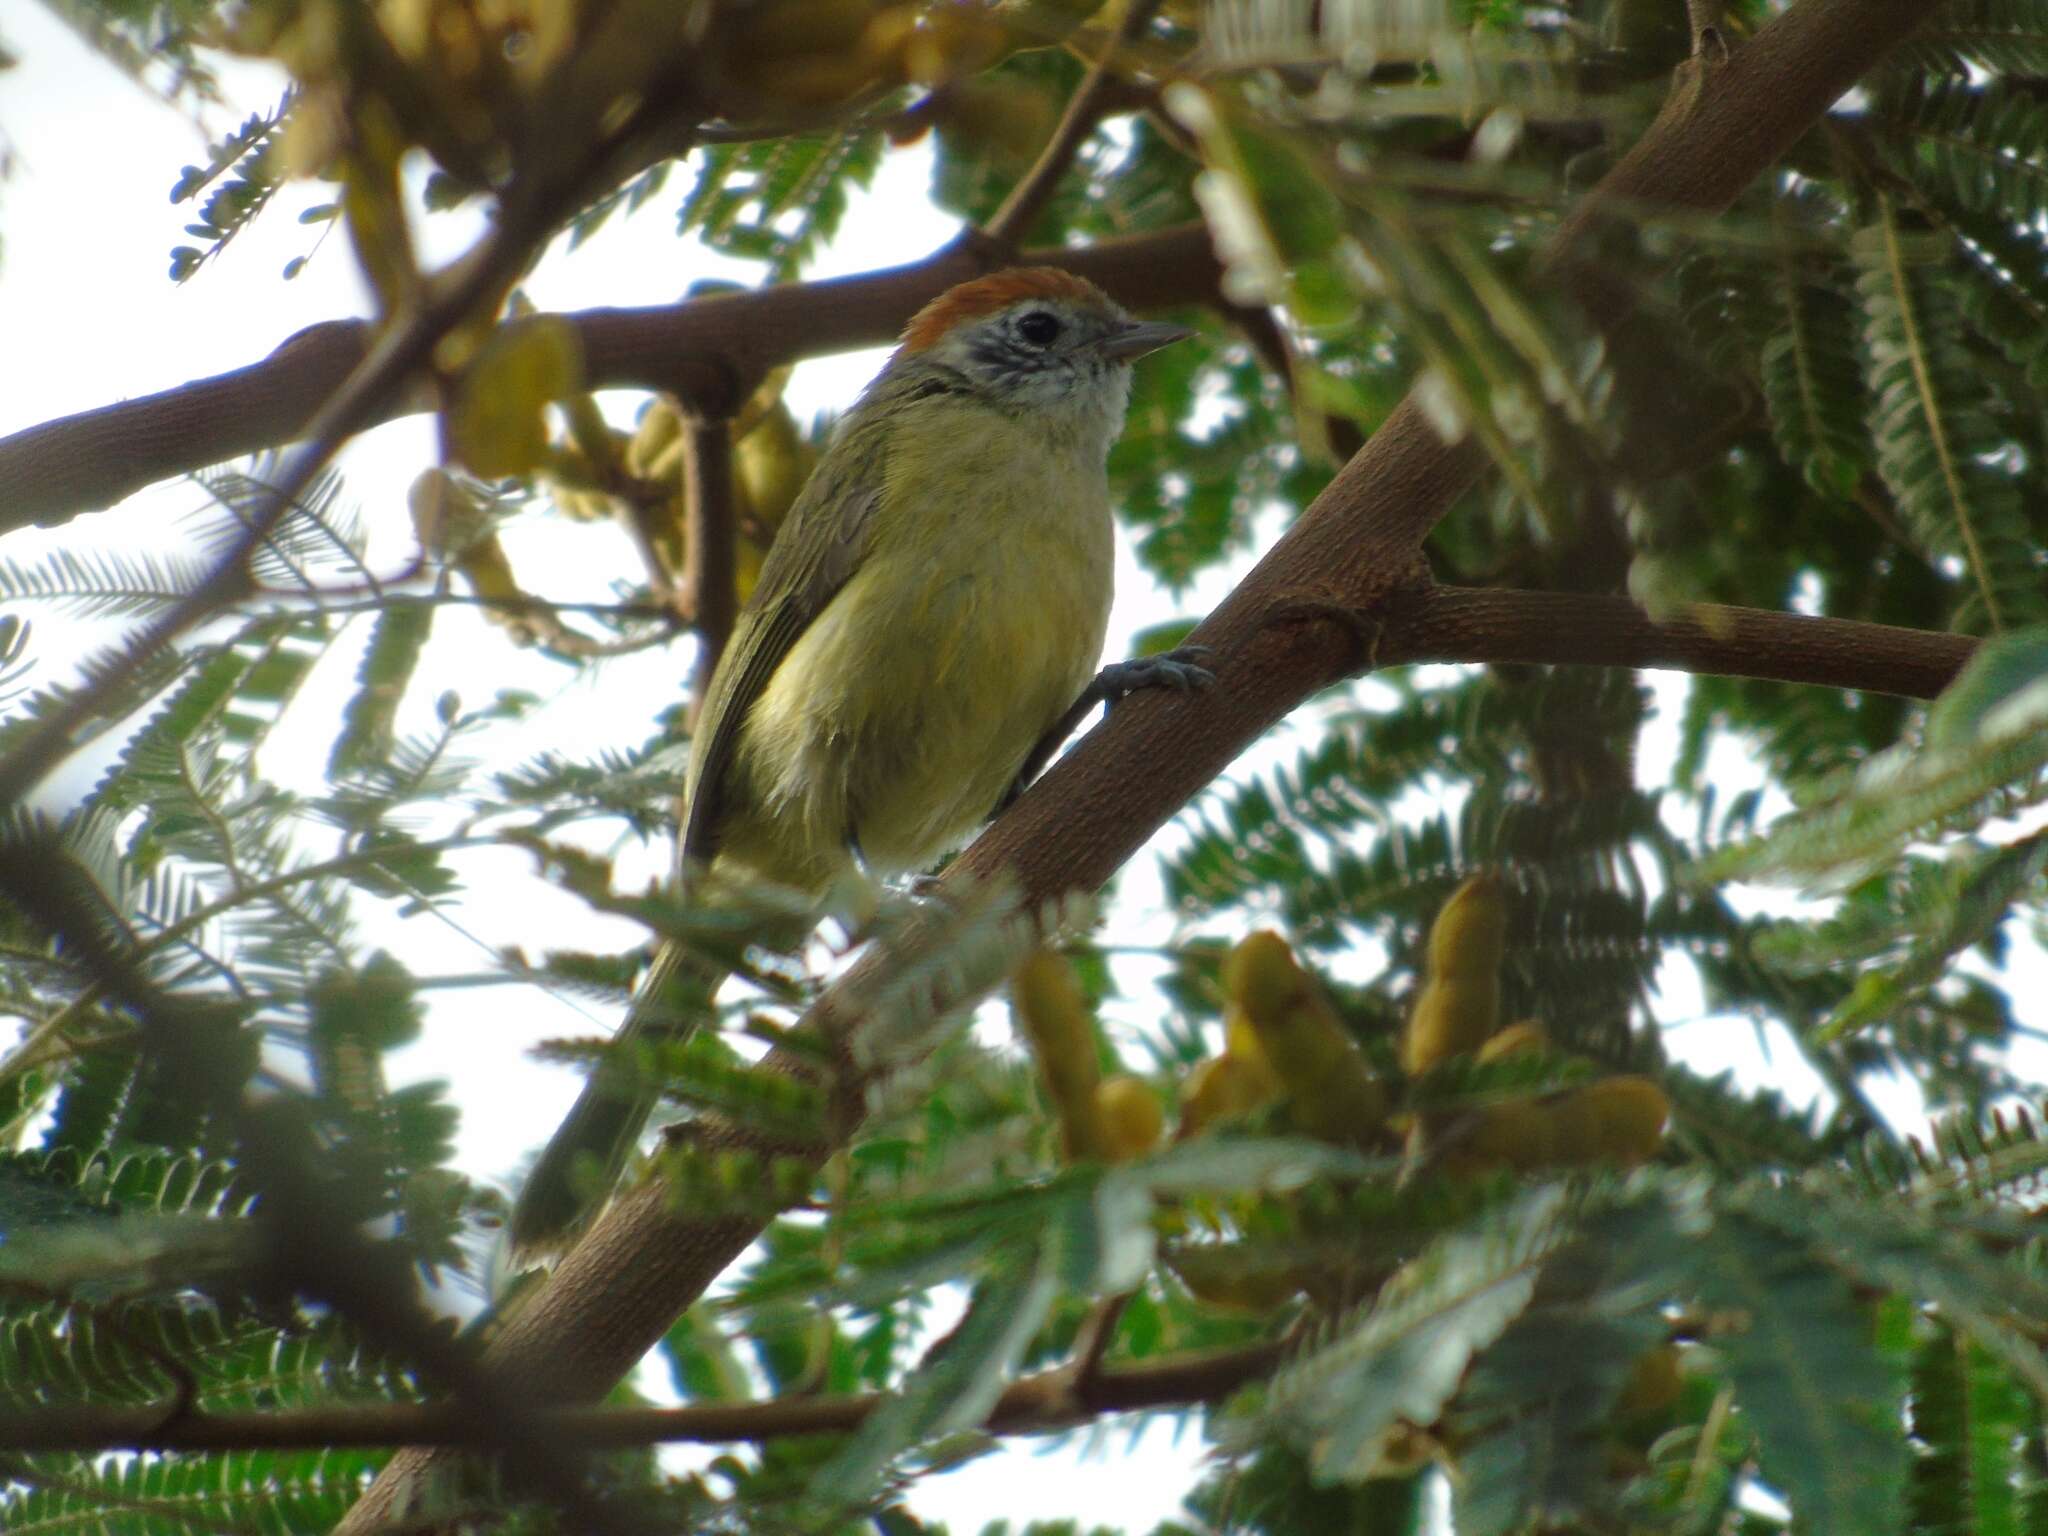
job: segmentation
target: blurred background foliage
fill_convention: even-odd
[[[1126,990],[1117,917],[1026,968],[1015,1002],[1036,1060],[897,1005],[875,1049],[891,1073],[856,1144],[817,1181],[762,1159],[667,1150],[657,1164],[694,1209],[787,1214],[660,1348],[686,1400],[892,1390],[858,1430],[745,1445],[689,1475],[614,1456],[603,1486],[679,1529],[915,1532],[914,1479],[985,1452],[977,1425],[1006,1377],[1086,1354],[1107,1370],[1277,1344],[1285,1363],[1196,1412],[1219,1455],[1167,1532],[1411,1532],[1590,1532],[2048,1532],[2048,1295],[2038,1218],[2047,1145],[2014,1053],[2044,1022],[2004,969],[2017,937],[2043,938],[2048,677],[2048,0],[1951,0],[1722,218],[1617,217],[1577,256],[1630,316],[1602,327],[1541,274],[1560,216],[1638,136],[1693,53],[1745,47],[1779,6],[1738,0],[1700,42],[1679,0],[1169,0],[1119,54],[1120,83],[1024,243],[1086,244],[1206,218],[1227,268],[1198,340],[1141,368],[1111,485],[1144,569],[1171,595],[1270,542],[1413,385],[1445,431],[1476,434],[1496,466],[1428,542],[1437,576],[1466,585],[1631,595],[1659,616],[1705,600],[1985,636],[1976,661],[1940,701],[1695,677],[1667,783],[1638,772],[1650,693],[1629,671],[1510,665],[1398,674],[1335,690],[1302,715],[1298,753],[1215,785],[1154,851],[1176,927],[1155,986]],[[751,1061],[816,987],[817,956],[750,949],[744,925],[613,888],[606,842],[667,838],[687,742],[682,701],[657,735],[566,746],[502,772],[473,759],[532,699],[441,700],[424,732],[398,722],[442,601],[470,598],[569,669],[673,638],[692,571],[683,407],[656,397],[617,427],[582,393],[572,341],[544,316],[488,334],[507,281],[443,338],[445,465],[423,470],[411,508],[425,555],[409,581],[374,582],[332,476],[305,487],[254,563],[258,585],[188,644],[119,675],[96,712],[113,764],[62,824],[31,828],[57,902],[161,990],[207,1003],[244,1080],[193,1098],[86,947],[40,912],[0,907],[0,998],[22,1033],[0,1061],[0,1401],[10,1424],[53,1409],[177,1402],[199,1410],[418,1399],[421,1379],[345,1318],[279,1289],[229,1101],[246,1088],[304,1116],[335,1215],[430,1278],[485,1272],[498,1195],[448,1164],[455,1096],[386,1082],[381,1057],[422,1028],[424,981],[356,937],[353,911],[459,902],[466,848],[524,846],[562,889],[740,961],[756,984],[724,1030],[654,1063],[680,1116],[718,1115],[789,1137],[828,1111]],[[703,0],[54,0],[100,50],[175,104],[212,97],[223,50],[277,59],[293,83],[176,180],[193,219],[170,276],[188,280],[295,176],[316,177],[390,318],[437,292],[411,246],[405,157],[425,153],[430,207],[477,201],[580,240],[608,218],[674,217],[677,232],[796,283],[887,154],[930,137],[933,203],[968,224],[992,217],[1125,17],[1121,0]],[[6,1526],[32,1530],[328,1529],[384,1457],[321,1447],[260,1455],[0,1453]],[[0,561],[7,752],[78,687],[36,678],[35,605],[141,620],[192,593],[216,544]],[[1656,1007],[1674,966],[1691,968],[1710,1014],[1764,1029],[1828,1085],[1816,1108],[1667,1058]],[[783,404],[778,372],[731,419],[740,596],[819,445]],[[643,558],[611,604],[562,609],[498,539],[510,520],[623,521]],[[261,756],[319,658],[360,655],[319,795],[287,790]],[[617,1009],[646,950],[503,956],[507,973]],[[992,979],[1022,959],[1001,903],[958,915],[940,960]],[[208,473],[221,538],[247,523],[272,465]],[[461,1493],[466,1519],[541,1528],[552,1516],[487,1487]],[[1441,914],[1477,889],[1494,926],[1475,939]],[[933,1346],[935,1299],[963,1289],[967,1310]],[[1731,752],[1761,770],[1738,794],[1716,784]],[[1904,1082],[1937,1128],[1897,1118]],[[1758,901],[1772,879],[1816,899]]]

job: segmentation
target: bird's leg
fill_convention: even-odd
[[[1084,706],[1099,702],[1110,708],[1133,692],[1168,686],[1183,694],[1206,689],[1214,683],[1216,675],[1201,663],[1214,654],[1209,646],[1185,645],[1157,655],[1130,659],[1105,666],[1083,692],[1080,703]]]
[[[1061,717],[1034,745],[1009,787],[991,812],[991,820],[1008,809],[1040,774],[1052,756],[1098,704],[1110,708],[1130,694],[1145,689],[1167,687],[1184,694],[1207,689],[1215,682],[1215,674],[1201,663],[1214,654],[1209,646],[1185,645],[1155,656],[1135,658],[1105,666]]]

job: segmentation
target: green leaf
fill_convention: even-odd
[[[345,777],[367,762],[387,758],[395,742],[395,717],[432,630],[434,610],[430,604],[398,605],[384,610],[378,616],[356,674],[357,688],[343,708],[342,726],[330,751],[327,770],[330,778]]]
[[[1948,1330],[1936,1327],[1913,1353],[1908,1426],[1919,1453],[1914,1459],[1908,1493],[1908,1507],[1913,1531],[1968,1531],[1973,1536],[2021,1536],[2017,1448],[2032,1427],[2026,1393],[1980,1348]]]
[[[976,1287],[966,1314],[884,1405],[871,1414],[815,1481],[815,1495],[830,1505],[850,1504],[863,1497],[891,1460],[912,1446],[950,1432],[978,1425],[995,1405],[1008,1374],[1047,1315],[1058,1292],[1056,1255],[1045,1248],[1027,1248],[1013,1253]]]
[[[1762,1474],[1789,1502],[1801,1529],[1819,1536],[1876,1536],[1899,1529],[1907,1450],[1896,1421],[1899,1382],[1873,1347],[1871,1320],[1840,1275],[1818,1254],[1772,1223],[1757,1221],[1738,1208],[1718,1210],[1679,1251],[1704,1304],[1730,1313],[1733,1330],[1716,1338],[1740,1412],[1753,1428]]]
[[[2048,718],[2048,626],[2035,626],[1987,639],[1976,650],[1960,674],[1945,688],[1928,713],[1927,744],[1937,750],[1964,748],[1986,736],[2010,736]]]
[[[1650,1188],[1591,1209],[1573,1240],[1547,1262],[1536,1297],[1497,1342],[1478,1356],[1449,1416],[1463,1450],[1452,1510],[1459,1536],[1504,1536],[1515,1531],[1597,1525],[1617,1516],[1610,1418],[1637,1360],[1668,1336],[1660,1304],[1675,1280],[1674,1251],[1682,1239],[1663,1191]]]
[[[1963,328],[1952,290],[1938,281],[1939,241],[1915,230],[1889,199],[1880,198],[1878,220],[1854,236],[1874,404],[1870,426],[1878,447],[1878,468],[1927,553],[1960,561],[1966,590],[1958,606],[1958,624],[1984,633],[2038,620],[2048,613],[2048,589],[2034,563],[2035,544],[2015,477],[2007,466],[1987,382],[1961,342]]]
[[[1226,1443],[1244,1445],[1269,1428],[1307,1455],[1317,1482],[1361,1482],[1377,1471],[1388,1438],[1403,1421],[1423,1427],[1434,1423],[1457,1389],[1473,1357],[1494,1342],[1531,1303],[1541,1263],[1561,1240],[1561,1196],[1556,1189],[1537,1189],[1506,1212],[1487,1217],[1474,1228],[1441,1236],[1384,1288],[1374,1305],[1336,1325],[1275,1375],[1257,1411],[1230,1424]]]

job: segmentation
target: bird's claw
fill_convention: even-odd
[[[1184,645],[1165,653],[1117,662],[1103,668],[1096,678],[1093,690],[1106,706],[1112,707],[1130,693],[1164,687],[1185,694],[1208,689],[1216,682],[1215,673],[1201,663],[1215,654],[1211,647],[1200,645]]]

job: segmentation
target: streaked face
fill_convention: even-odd
[[[928,306],[906,329],[903,359],[956,381],[986,402],[1003,410],[1043,412],[1106,443],[1120,427],[1128,399],[1131,363],[1141,355],[1190,334],[1182,328],[1136,321],[1091,284],[1055,269],[1022,269],[960,285]]]

